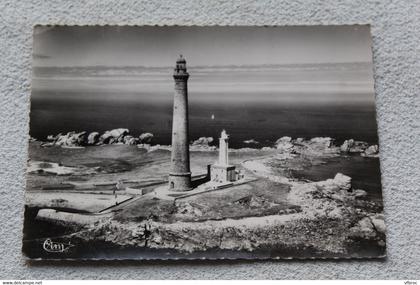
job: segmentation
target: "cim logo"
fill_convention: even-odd
[[[45,240],[43,244],[43,249],[48,252],[53,253],[60,253],[65,252],[70,248],[74,246],[70,243],[65,244],[63,243],[54,242],[49,238]]]

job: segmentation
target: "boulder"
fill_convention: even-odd
[[[365,239],[370,239],[376,237],[376,232],[373,225],[368,217],[366,217],[364,218],[358,222],[358,225],[360,229],[361,237]]]
[[[124,141],[125,135],[120,135],[120,136],[116,138],[116,142],[122,144],[123,144],[125,140]]]
[[[48,135],[47,138],[48,141],[54,141],[54,142],[58,140],[58,138],[62,136],[62,133],[58,133],[60,134],[53,136],[55,135]]]
[[[376,237],[376,232],[374,229],[368,228],[362,228],[357,226],[355,227],[350,228],[349,233],[350,231],[349,236],[352,237],[356,238],[367,239],[367,240],[372,239]]]
[[[275,144],[276,148],[280,150],[289,150],[293,148],[293,144],[291,143],[292,139],[291,137],[285,136],[280,138],[275,142]]]
[[[370,218],[369,217],[365,217],[358,222],[358,226],[361,227],[362,230],[366,230],[368,229],[370,230],[374,228],[374,225],[372,223]]]
[[[69,132],[65,135],[58,135],[56,141],[55,140],[55,145],[64,146],[82,146],[86,144],[86,132],[75,133],[74,131],[70,132]]]
[[[380,233],[385,234],[386,228],[385,223],[383,219],[380,219],[376,217],[372,218],[371,217],[371,222],[376,230],[377,231]]]
[[[209,144],[214,141],[213,137],[200,137],[200,138],[192,142],[190,147],[190,151],[213,151],[217,149],[216,146],[210,146]]]
[[[354,191],[354,195],[356,199],[360,199],[365,197],[367,196],[367,192],[364,190],[358,189]]]
[[[207,146],[214,141],[213,137],[201,137],[191,143],[193,144],[191,145],[196,146],[198,145],[203,146]]]
[[[300,143],[304,142],[304,139],[302,138],[297,138],[295,142],[300,144]]]
[[[283,142],[291,142],[292,140],[292,138],[288,136],[284,136],[280,138],[276,141],[276,143]]]
[[[91,132],[88,136],[87,140],[87,144],[90,145],[94,145],[98,143],[99,141],[100,134],[97,132]]]
[[[123,137],[123,141],[121,141],[125,144],[129,144],[128,143],[132,138],[134,138],[134,137],[130,135],[127,135]]]
[[[334,178],[335,179],[328,179],[324,181],[322,181],[316,182],[316,185],[317,189],[329,195],[334,194],[340,195],[344,197],[344,192],[350,191],[351,187],[351,177],[342,174],[338,172]],[[343,194],[342,192],[341,194],[340,190],[344,190]]]
[[[345,175],[341,173],[337,173],[335,177],[334,178],[334,182],[340,189],[347,190],[347,191],[351,189],[351,177]]]
[[[139,143],[139,139],[129,135],[128,135],[124,137],[124,144],[129,145],[137,145]]]
[[[349,150],[349,152],[354,153],[361,153],[365,151],[368,146],[368,143],[361,141],[355,141],[353,145]]]
[[[69,135],[70,135],[72,134],[68,133],[64,135],[57,135],[57,136],[55,140],[55,144],[59,146],[66,145],[68,144]]]
[[[332,142],[333,140],[329,137],[315,137],[310,140],[311,143],[314,144],[328,148],[332,146]]]
[[[119,129],[114,129],[110,131],[109,131],[111,136],[116,139],[117,139],[128,134],[129,132],[129,130],[124,128],[117,128]]]
[[[154,136],[152,133],[142,133],[139,137],[139,142],[145,144],[150,144]]]
[[[340,151],[342,152],[359,153],[363,153],[368,147],[369,146],[368,143],[361,141],[356,141],[352,139],[348,139],[350,140],[345,140],[341,146],[340,147]]]
[[[376,232],[372,223],[369,217],[365,217],[359,221],[354,227],[350,228],[349,232],[349,236],[353,238],[370,239],[372,239],[376,237]]]
[[[108,144],[110,139],[112,138],[112,137],[108,131],[107,131],[101,135],[99,139],[99,142],[102,144]]]
[[[81,146],[82,146],[86,145],[87,141],[87,133],[86,131],[82,131],[84,132],[76,133],[74,136],[74,137],[76,141],[76,145]]]
[[[361,154],[364,156],[377,156],[379,151],[379,149],[378,145],[373,145],[369,146],[369,147],[365,149],[364,153]]]
[[[107,131],[103,134],[101,136],[99,140],[102,143],[106,144],[110,144],[117,143],[118,141],[122,142],[124,136],[128,134],[129,132],[129,130],[124,128],[119,128],[108,131]]]
[[[348,151],[355,153],[359,153],[365,151],[368,146],[368,143],[361,141],[355,141],[354,146],[350,148],[350,150]]]
[[[354,140],[352,139],[348,139],[350,140],[345,140],[341,146],[340,147],[340,151],[345,152],[349,152],[351,147],[353,147],[354,143]]]

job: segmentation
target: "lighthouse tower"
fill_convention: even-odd
[[[210,180],[215,183],[221,183],[221,184],[233,182],[237,179],[236,174],[235,166],[229,164],[228,153],[228,142],[229,136],[224,129],[219,139],[219,158],[217,162],[210,167]]]
[[[219,139],[219,160],[217,164],[220,166],[227,166],[229,165],[228,160],[228,138],[229,138],[225,130],[224,129],[221,133],[221,137]]]
[[[191,178],[189,154],[188,113],[188,96],[187,83],[189,76],[186,67],[186,60],[180,55],[176,62],[173,76],[175,83],[175,89],[173,103],[173,114],[172,137],[171,167],[169,177],[169,189],[175,191],[187,191],[192,189],[191,184]]]

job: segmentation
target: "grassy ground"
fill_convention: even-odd
[[[43,206],[51,207],[58,203],[57,194],[68,197],[61,204],[77,209],[82,208],[89,211],[98,210],[98,206],[93,207],[86,206],[83,197],[89,193],[89,199],[95,195],[107,194],[112,195],[114,191],[121,194],[116,185],[119,181],[123,181],[123,187],[143,188],[147,192],[152,191],[155,186],[144,186],[149,183],[157,183],[166,181],[170,164],[170,152],[166,150],[157,150],[148,152],[135,146],[121,145],[113,145],[89,147],[77,149],[69,149],[58,147],[42,148],[38,142],[31,142],[29,148],[29,154],[31,161],[50,169],[49,164],[55,163],[61,166],[70,167],[76,171],[70,175],[56,175],[44,172],[32,172],[27,175],[28,202],[36,203],[38,207]],[[179,200],[173,207],[164,201],[158,201],[148,197],[142,198],[122,209],[116,217],[122,220],[142,220],[152,216],[161,221],[171,222],[177,220],[190,220],[221,219],[227,217],[237,218],[247,216],[273,214],[289,206],[284,202],[289,186],[274,183],[263,179],[258,181],[228,189]],[[191,152],[191,166],[193,175],[206,173],[207,165],[216,162],[218,153],[214,151]],[[230,162],[239,166],[241,162],[262,156],[264,152],[256,151],[254,152],[236,152],[230,154]],[[103,198],[91,201],[102,201],[105,207],[109,206],[107,199]],[[189,212],[185,208],[192,207],[195,211],[195,215]],[[77,192],[82,198],[77,206]]]
[[[220,220],[228,218],[237,219],[246,217],[271,215],[284,213],[285,210],[296,211],[300,208],[286,202],[286,197],[290,187],[286,185],[272,182],[264,179],[261,179],[250,183],[180,199],[173,201],[159,200],[152,197],[154,196],[146,196],[137,200],[119,211],[115,219],[121,222],[140,221],[149,219],[157,222],[170,223],[182,221],[187,222],[194,222],[210,220]]]

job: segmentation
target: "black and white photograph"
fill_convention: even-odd
[[[383,258],[387,255],[383,208],[370,29],[370,25],[317,26],[57,26],[34,26],[29,136],[22,253],[29,259],[129,259],[278,259]]]

